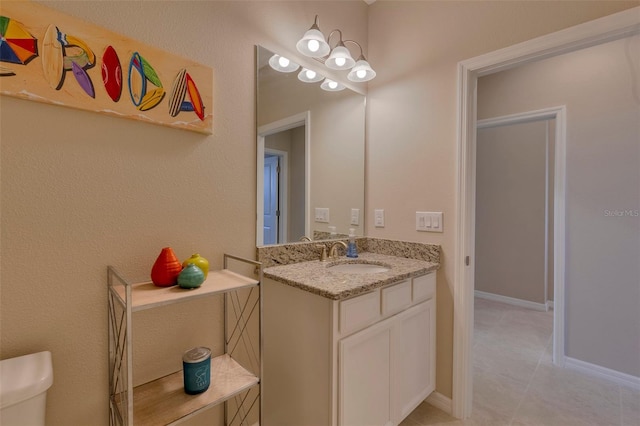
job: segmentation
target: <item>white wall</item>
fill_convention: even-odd
[[[566,356],[635,376],[640,376],[640,215],[640,91],[640,36],[634,36],[482,78],[478,88],[478,109],[484,117],[500,115],[560,105],[567,105],[566,284]]]
[[[51,7],[151,45],[213,67],[213,136],[208,136],[66,108],[1,97],[1,262],[2,273],[0,317],[1,326],[0,357],[6,358],[49,349],[53,354],[54,383],[48,395],[47,422],[54,425],[103,425],[108,423],[107,313],[106,266],[111,263],[133,280],[147,280],[152,265],[161,248],[170,244],[182,259],[197,251],[210,260],[212,268],[221,268],[223,252],[255,258],[256,216],[255,43],[281,51],[295,51],[295,41],[309,28],[316,13],[321,15],[324,28],[349,28],[347,36],[367,43],[367,5],[363,2],[280,2],[58,1],[45,3]],[[141,313],[133,333],[140,342],[133,356],[141,361],[134,377],[137,382],[178,368],[183,350],[207,342],[217,354],[221,349],[221,303],[218,299]],[[39,67],[38,58],[30,65]]]
[[[402,2],[378,0],[369,7],[369,48],[367,57],[379,75],[369,84],[367,126],[367,234],[373,237],[390,238],[441,244],[443,249],[443,263],[437,278],[438,303],[437,310],[437,391],[446,396],[452,395],[453,325],[453,265],[456,186],[456,79],[458,62],[470,58],[625,9],[636,6],[638,2],[578,1],[555,2],[427,1]],[[444,211],[444,234],[415,232],[415,211]],[[385,208],[386,228],[374,228],[373,208]]]

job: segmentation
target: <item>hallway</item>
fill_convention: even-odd
[[[512,426],[640,426],[640,391],[569,369],[558,368],[552,364],[552,345],[553,311],[541,312],[476,297],[475,302],[473,414],[471,418],[464,421],[455,419],[424,401],[400,426],[438,425],[455,426],[463,425]]]

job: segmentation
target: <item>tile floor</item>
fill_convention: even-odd
[[[640,426],[640,390],[628,388],[609,381],[554,366],[551,359],[552,347],[553,312],[540,312],[492,301],[477,298],[475,304],[473,409],[471,418],[461,421],[424,402],[402,422],[401,426],[437,425],[448,426],[472,425],[503,426]]]

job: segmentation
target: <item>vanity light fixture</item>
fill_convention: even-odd
[[[294,62],[283,56],[275,54],[269,59],[269,65],[274,69],[278,71],[287,73],[296,71],[300,66],[300,65]]]
[[[328,40],[334,32],[338,32],[340,36],[338,44],[334,47],[329,56],[325,61],[325,65],[329,68],[336,70],[344,70],[352,68],[355,64],[355,60],[352,58],[351,54],[344,44],[342,37],[342,32],[339,30],[333,30],[330,34]]]
[[[325,41],[323,33],[320,30],[318,26],[318,15],[316,15],[314,23],[311,27],[296,44],[297,50],[306,56],[310,57],[319,58],[326,56],[331,50],[327,41]]]
[[[301,81],[308,83],[313,83],[318,82],[324,79],[324,76],[323,76],[315,71],[303,67],[302,71],[298,74],[298,79]]]
[[[345,87],[345,86],[335,81],[328,78],[325,78],[323,82],[321,84],[321,89],[325,90],[326,91],[340,91],[346,88]]]
[[[350,70],[347,77],[350,81],[357,82],[365,82],[374,79],[376,74],[364,56],[362,48],[360,44],[353,40],[343,40],[341,30],[337,29],[333,30],[325,40],[323,34],[320,30],[318,24],[318,15],[316,15],[312,26],[296,44],[297,50],[306,56],[314,58],[325,64],[328,68],[336,70]],[[355,44],[360,48],[360,55],[357,61],[353,59],[349,50],[344,44],[349,42]],[[339,40],[333,48],[330,47],[330,39],[334,33],[339,33]]]
[[[351,81],[356,82],[364,82],[372,80],[376,76],[376,72],[373,70],[363,54],[361,46],[358,44],[360,48],[361,53],[358,59],[355,63],[355,65],[348,74],[347,78]]]

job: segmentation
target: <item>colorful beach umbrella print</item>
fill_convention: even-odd
[[[8,17],[0,16],[0,61],[21,64],[26,64],[32,59],[38,55],[37,44],[37,40],[18,22]]]

